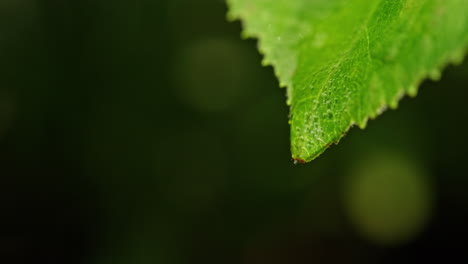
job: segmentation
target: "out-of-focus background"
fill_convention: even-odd
[[[284,89],[280,89],[271,68],[261,68],[255,40],[240,40],[241,24],[225,21],[226,6],[223,0],[86,0],[74,1],[52,0],[0,0],[0,263],[160,263],[165,264],[200,263],[410,263],[468,257],[465,242],[468,225],[467,126],[468,64],[447,67],[440,82],[424,81],[417,98],[403,98],[398,109],[385,112],[364,131],[354,127],[343,140],[310,164],[295,166],[290,158],[288,116]]]

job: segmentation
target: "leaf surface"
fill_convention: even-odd
[[[440,71],[447,63],[461,63],[468,44],[468,0],[227,0],[230,8],[228,16],[231,20],[240,19],[244,24],[244,36],[258,38],[260,51],[264,54],[263,65],[273,65],[281,86],[287,87],[287,102],[290,107],[291,149],[293,158],[300,162],[308,162],[320,155],[328,146],[339,141],[350,127],[355,124],[364,129],[369,118],[374,118],[388,107],[396,108],[399,100],[406,94],[415,96],[420,82],[427,77],[434,79],[440,78]]]

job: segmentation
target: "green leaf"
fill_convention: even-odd
[[[260,51],[264,54],[263,65],[273,65],[281,86],[287,86],[287,101],[290,106],[291,148],[293,158],[300,162],[307,162],[314,159],[333,143],[337,143],[350,127],[355,124],[364,129],[369,118],[374,118],[388,107],[396,108],[399,100],[406,94],[415,96],[420,82],[427,77],[434,79],[440,78],[440,71],[447,63],[461,63],[468,44],[468,0],[227,0],[230,8],[228,18],[241,19],[244,26],[243,36],[258,38]]]

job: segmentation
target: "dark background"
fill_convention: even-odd
[[[0,0],[0,263],[377,263],[404,263],[467,258],[466,245],[468,206],[467,148],[466,133],[468,86],[468,63],[447,67],[440,82],[424,81],[417,98],[403,98],[398,109],[387,111],[363,131],[353,127],[343,140],[310,164],[294,166],[289,153],[288,109],[285,103],[285,90],[279,88],[271,68],[261,68],[255,40],[240,40],[241,24],[226,22],[226,4],[220,0],[116,0],[112,1],[96,0],[65,1],[61,0]]]

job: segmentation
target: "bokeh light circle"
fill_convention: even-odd
[[[429,178],[421,166],[416,162],[402,154],[381,152],[371,155],[358,164],[356,168],[345,182],[344,189],[344,203],[349,219],[357,231],[364,239],[383,246],[395,246],[409,242],[423,231],[430,217],[432,205],[433,194]]]
[[[245,50],[243,46],[233,41],[221,38],[209,38],[191,42],[178,52],[172,71],[172,78],[175,84],[175,93],[181,101],[197,110],[204,112],[218,112],[226,110],[237,104],[244,95],[248,93],[253,71],[249,70],[251,68],[250,53]]]

